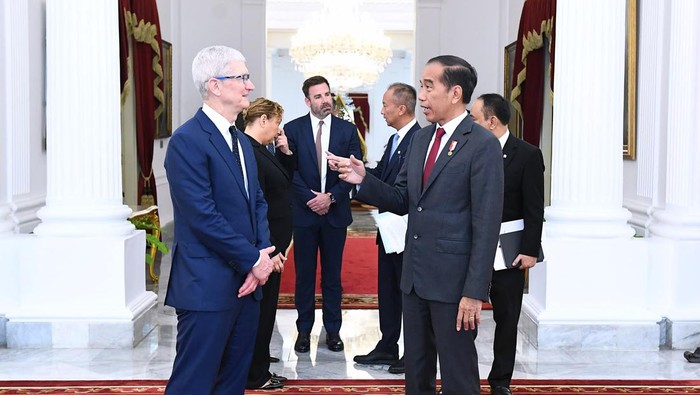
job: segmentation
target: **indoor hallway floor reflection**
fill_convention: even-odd
[[[170,257],[166,255],[161,262],[161,279],[158,289],[158,327],[133,349],[12,349],[0,348],[0,380],[80,380],[137,379],[168,379],[175,353],[176,319],[174,309],[162,305],[168,278]],[[389,374],[386,366],[359,366],[352,361],[355,355],[369,353],[380,337],[377,310],[344,310],[341,334],[346,346],[343,352],[330,352],[325,345],[325,334],[321,326],[321,314],[318,310],[309,354],[297,354],[292,348],[297,335],[295,326],[296,310],[279,310],[271,345],[272,355],[280,358],[281,362],[271,364],[271,371],[292,379],[396,379],[404,376]],[[683,357],[683,350],[637,351],[608,351],[538,350],[521,338],[518,345],[514,378],[559,379],[700,379],[700,364],[689,364]],[[492,360],[492,345],[494,325],[490,311],[485,311],[477,340],[481,378],[487,378]],[[367,214],[356,212],[356,226],[364,227],[358,231],[368,231]]]

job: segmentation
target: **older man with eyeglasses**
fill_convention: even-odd
[[[250,79],[243,55],[237,50],[220,45],[201,49],[192,63],[193,80],[203,100],[203,105],[194,116],[175,131],[168,145],[165,164],[174,210],[175,230],[170,277],[165,302],[176,309],[178,322],[176,353],[172,374],[164,393],[171,395],[212,394],[244,394],[259,318],[259,304],[262,294],[259,286],[265,283],[273,268],[273,263],[269,256],[275,249],[270,242],[266,203],[259,185],[255,156],[250,141],[233,125],[239,113],[249,106],[248,95],[255,87]]]

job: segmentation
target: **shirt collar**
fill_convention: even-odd
[[[441,125],[437,124],[437,128],[441,127],[445,130],[445,134],[449,136],[451,136],[456,129],[459,124],[470,114],[465,110],[464,112],[448,122],[444,125]]]
[[[412,120],[407,124],[403,127],[398,130],[397,133],[399,136],[399,141],[403,139],[410,129],[416,124],[417,120],[415,118]]]
[[[312,125],[313,127],[317,126],[320,121],[323,121],[325,126],[329,126],[331,122],[331,114],[327,115],[324,119],[320,119],[316,117],[310,112],[309,114],[311,119]]]
[[[233,125],[222,115],[205,103],[203,103],[202,107],[202,111],[207,115],[217,128],[223,135],[229,132],[229,127]]]
[[[507,128],[506,131],[499,139],[500,144],[503,151],[503,149],[510,135],[509,131]]]

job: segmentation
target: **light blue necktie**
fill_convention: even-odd
[[[397,132],[393,137],[391,150],[390,151],[390,156],[389,160],[391,160],[397,148],[398,144],[399,136]]]

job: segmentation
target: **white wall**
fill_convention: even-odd
[[[476,97],[481,94],[491,92],[502,92],[503,66],[502,62],[504,45],[501,41],[501,7],[499,2],[487,2],[476,0],[417,0],[416,52],[416,81],[420,80],[423,66],[430,58],[440,55],[450,54],[462,57],[476,68],[478,75],[478,82],[473,96]]]

